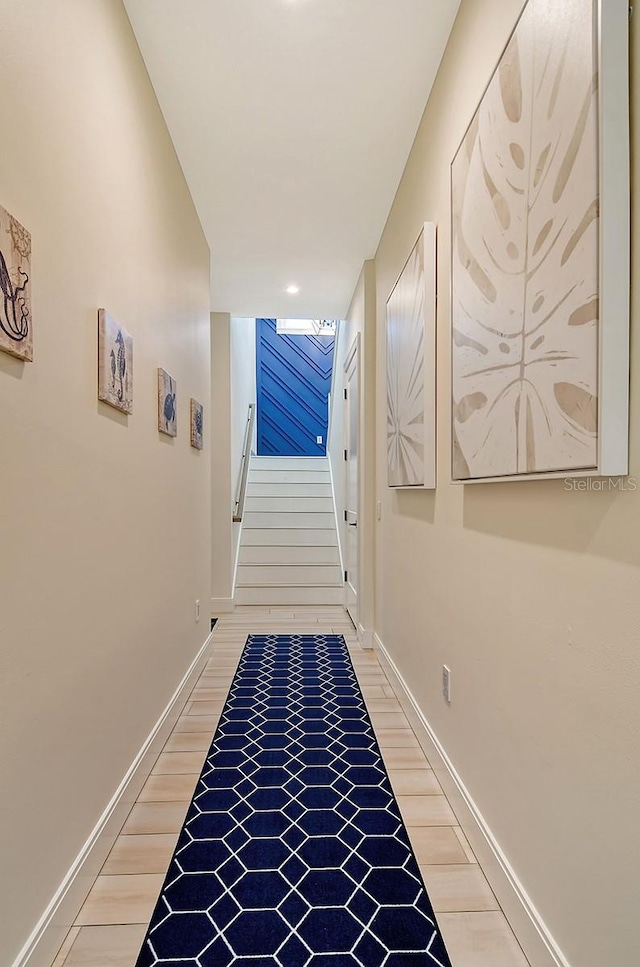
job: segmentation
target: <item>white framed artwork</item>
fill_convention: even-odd
[[[470,482],[579,475],[622,475],[628,473],[629,266],[628,4],[619,0],[528,0],[452,163],[452,480]]]
[[[387,440],[388,486],[394,488],[413,488],[434,489],[436,485],[436,377],[435,373],[436,337],[436,225],[426,222],[388,299],[386,310],[387,389]]]

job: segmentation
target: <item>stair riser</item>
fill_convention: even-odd
[[[331,497],[317,497],[267,496],[251,496],[246,498],[245,513],[258,512],[299,513],[304,512],[333,514],[333,501]]]
[[[241,546],[239,564],[285,564],[289,565],[310,564],[335,565],[339,564],[339,554],[336,546],[278,546],[269,545],[265,546]]]
[[[255,546],[263,547],[268,545],[277,546],[293,545],[298,546],[337,546],[337,538],[335,527],[320,529],[298,528],[248,528],[245,521],[242,533],[242,547],[247,548]]]
[[[319,497],[332,499],[331,483],[285,483],[279,482],[273,483],[269,482],[261,483],[250,482],[247,489],[247,498],[260,497]]]
[[[327,470],[328,466],[328,461],[326,457],[272,457],[254,456],[251,458],[250,469],[269,470]]]
[[[320,471],[287,471],[257,470],[250,471],[249,481],[249,485],[256,483],[287,483],[330,484],[330,475],[328,471],[324,472]]]
[[[234,599],[235,605],[342,605],[344,601],[344,588],[284,588],[246,587],[236,589]]]
[[[240,565],[237,571],[236,586],[276,585],[281,586],[305,585],[312,586],[327,585],[342,586],[340,566],[332,565]]]
[[[244,523],[247,528],[292,528],[315,529],[329,529],[335,527],[334,515],[330,513],[311,513],[246,512],[244,516]]]

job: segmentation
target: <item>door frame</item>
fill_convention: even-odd
[[[343,497],[345,510],[344,519],[341,523],[343,530],[343,538],[345,574],[348,574],[347,550],[348,546],[349,525],[348,514],[354,512],[348,510],[349,494],[348,454],[351,446],[350,421],[351,399],[347,391],[348,385],[347,375],[355,363],[356,405],[357,409],[356,436],[356,482],[355,486],[356,504],[355,512],[357,529],[355,545],[356,561],[356,581],[354,585],[345,577],[345,607],[356,629],[360,628],[360,596],[361,542],[360,528],[361,516],[360,484],[361,470],[361,387],[362,383],[361,362],[360,332],[357,332],[346,356],[344,364],[343,423],[343,439],[345,460],[344,487]],[[353,590],[353,596],[350,596],[350,586]]]

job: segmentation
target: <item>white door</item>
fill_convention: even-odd
[[[358,529],[358,447],[359,423],[359,335],[348,355],[345,365],[345,419],[344,423],[345,431],[344,449],[345,465],[345,509],[344,532],[345,606],[357,630],[358,627],[359,552]]]

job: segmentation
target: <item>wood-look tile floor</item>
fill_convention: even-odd
[[[383,756],[414,849],[454,967],[528,967],[528,963],[499,906],[484,875],[374,653],[360,648],[351,624],[342,608],[298,607],[287,608],[243,607],[219,619],[214,632],[211,656],[89,894],[52,967],[133,967],[208,749],[246,638],[249,633],[339,633],[346,639]]]

